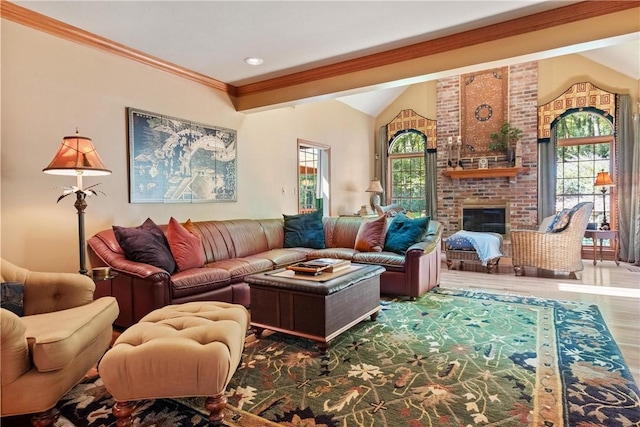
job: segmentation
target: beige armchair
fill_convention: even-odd
[[[568,226],[563,231],[555,233],[546,233],[546,228],[553,216],[545,219],[538,230],[513,230],[510,234],[514,270],[517,276],[524,275],[524,267],[533,267],[541,269],[570,273],[576,278],[580,278],[580,273],[583,269],[582,256],[582,242],[589,219],[594,206],[590,202],[582,205],[572,214]]]
[[[119,309],[114,297],[104,297],[93,301],[94,283],[89,277],[73,273],[55,273],[33,272],[15,265],[5,260],[0,260],[0,278],[2,282],[19,282],[25,284],[24,301],[24,316],[20,317],[8,310],[1,309],[0,325],[1,333],[0,351],[1,355],[0,411],[1,417],[35,413],[31,420],[33,426],[51,426],[59,416],[59,412],[55,407],[59,399],[78,383],[99,360],[108,348],[112,339],[112,324],[118,315]]]

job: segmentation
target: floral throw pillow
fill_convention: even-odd
[[[18,316],[24,316],[24,284],[17,282],[4,282],[0,284],[1,296],[1,308],[9,310]]]
[[[549,226],[547,230],[548,233],[557,233],[565,230],[569,224],[572,212],[571,209],[564,209],[556,214],[554,218]]]

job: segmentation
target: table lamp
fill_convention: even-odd
[[[375,179],[370,182],[369,187],[364,191],[372,193],[370,200],[370,206],[375,213],[375,207],[380,205],[381,200],[380,195],[384,191],[379,180]]]
[[[606,200],[605,195],[607,191],[608,187],[615,186],[608,172],[601,170],[598,174],[595,182],[594,187],[598,188],[599,186],[602,194],[603,200],[603,216],[602,221],[600,225],[600,230],[609,230],[610,226],[607,220],[606,213]]]

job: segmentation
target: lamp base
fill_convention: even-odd
[[[607,231],[610,230],[610,224],[607,222],[602,222],[599,227],[599,230],[603,230]]]
[[[375,212],[375,207],[380,205],[381,199],[379,194],[377,193],[373,193],[370,198],[370,205],[373,211]]]

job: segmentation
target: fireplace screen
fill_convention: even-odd
[[[507,207],[481,207],[476,206],[472,207],[462,207],[462,229],[467,231],[486,232],[492,232],[504,235],[508,234],[508,212]]]

